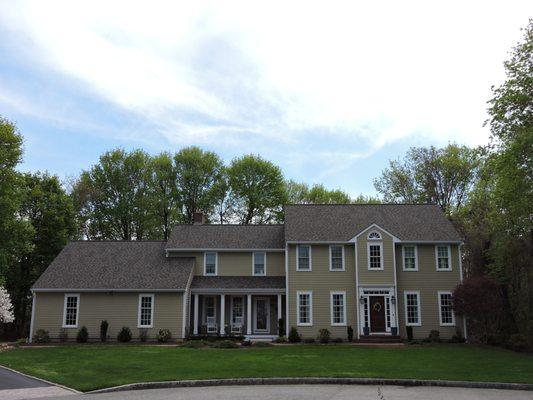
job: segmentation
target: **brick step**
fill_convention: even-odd
[[[401,337],[398,335],[393,336],[389,335],[369,335],[367,336],[360,336],[359,343],[398,343],[402,342]]]

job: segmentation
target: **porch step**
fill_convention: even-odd
[[[389,335],[369,335],[365,336],[361,335],[358,341],[360,343],[398,343],[402,342],[401,337],[398,335],[393,336]]]

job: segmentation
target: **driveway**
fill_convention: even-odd
[[[330,400],[427,400],[494,400],[498,399],[517,400],[533,400],[533,392],[486,389],[473,389],[430,387],[374,386],[354,385],[302,385],[272,386],[266,385],[264,386],[229,386],[161,389],[129,391],[99,394],[89,394],[83,395],[83,400],[142,400],[146,399],[155,400],[251,400],[278,400],[282,399],[299,400]]]
[[[5,368],[0,367],[0,399],[5,400],[12,400],[38,398],[54,396],[61,396],[72,395],[73,392],[33,378],[28,377]]]

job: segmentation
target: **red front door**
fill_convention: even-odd
[[[382,333],[386,331],[385,314],[385,301],[384,296],[370,296],[370,318],[371,332],[378,333]]]

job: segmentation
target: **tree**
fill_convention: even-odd
[[[6,289],[0,286],[0,323],[8,323],[13,322],[14,318],[10,296]]]
[[[221,224],[228,223],[232,221],[235,212],[236,200],[229,183],[229,179],[227,170],[224,166],[220,179],[214,189],[214,195],[215,203],[212,218],[212,220],[216,221]]]
[[[240,223],[244,224],[259,223],[266,223],[278,221],[282,218],[282,207],[286,200],[286,195],[283,176],[279,167],[259,156],[253,155],[247,155],[242,157],[234,159],[228,169],[229,185],[235,197],[235,213]]]
[[[386,202],[425,203],[434,203],[439,205],[443,211],[451,214],[461,207],[467,199],[468,194],[474,183],[479,165],[478,149],[472,149],[454,144],[450,144],[440,150],[432,146],[428,148],[411,148],[407,154],[403,162],[397,161],[391,161],[388,168],[384,170],[380,178],[376,179],[374,183],[376,190],[382,194]]]
[[[349,195],[339,189],[330,190],[321,184],[315,184],[311,187],[304,183],[299,183],[289,179],[285,184],[288,199],[290,204],[348,204],[352,202]]]
[[[117,239],[128,240],[135,239],[140,240],[153,237],[155,233],[155,225],[151,219],[154,215],[149,212],[149,188],[151,176],[150,169],[150,158],[144,151],[138,150],[127,152],[121,149],[116,149],[105,153],[101,156],[98,164],[93,166],[90,170],[82,173],[75,187],[73,195],[79,216],[78,218],[83,234],[92,239]]]
[[[217,185],[221,179],[223,168],[223,164],[219,156],[212,152],[205,151],[195,146],[181,149],[174,157],[174,163],[176,171],[176,183],[179,199],[184,209],[184,221],[187,223],[193,223],[194,212],[202,212],[207,215],[211,213],[217,200],[218,190]]]
[[[149,202],[149,208],[148,213],[154,214],[155,229],[164,240],[168,239],[172,226],[181,220],[181,205],[179,201],[178,191],[176,187],[176,170],[173,164],[172,156],[168,153],[164,152],[150,159],[150,166],[149,170],[151,175],[150,183],[148,188]]]

